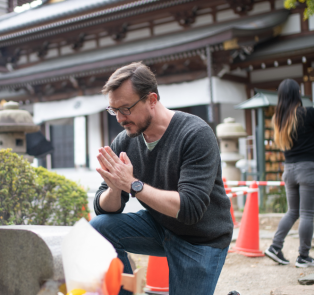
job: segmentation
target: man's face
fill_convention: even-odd
[[[149,105],[149,99],[145,100],[139,101],[135,106],[130,109],[131,115],[124,115],[119,111],[117,112],[116,117],[118,122],[126,131],[128,136],[135,137],[139,135],[144,132],[150,125],[152,120],[152,116],[150,112]],[[140,98],[134,91],[130,80],[126,80],[117,90],[109,92],[109,105],[113,108],[129,107],[136,103]]]

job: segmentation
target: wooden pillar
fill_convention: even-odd
[[[304,18],[303,9],[300,13],[301,25],[301,31],[304,32],[308,32],[309,30],[309,21],[308,19],[304,20]]]
[[[307,95],[312,96],[312,85],[310,77],[310,75],[309,71],[311,70],[311,66],[309,62],[305,62],[307,63],[303,63],[303,73],[304,91],[304,95]]]

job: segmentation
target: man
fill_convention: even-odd
[[[233,227],[230,211],[230,202],[225,193],[221,176],[221,167],[219,149],[213,132],[206,122],[195,116],[181,112],[175,112],[164,107],[160,102],[155,76],[143,63],[133,63],[114,71],[103,89],[103,93],[109,96],[108,112],[126,129],[118,135],[110,147],[101,148],[97,157],[101,167],[96,169],[104,180],[95,197],[94,206],[97,216],[91,221],[91,225],[112,243],[124,265],[124,272],[132,273],[126,252],[156,256],[167,256],[169,268],[169,290],[171,295],[189,295],[193,294],[206,295],[213,294],[224,262],[231,239]],[[146,209],[135,213],[121,214],[130,195],[137,198]],[[123,289],[119,294],[131,294]]]

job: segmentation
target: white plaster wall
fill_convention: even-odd
[[[313,14],[310,18],[309,16],[309,30],[312,31],[314,30],[314,16]]]
[[[198,16],[196,19],[194,24],[192,24],[192,27],[202,26],[203,25],[212,24],[213,22],[213,18],[212,14],[205,14],[207,15]]]
[[[85,116],[81,116],[79,117],[75,117],[74,120],[74,162],[75,166],[82,166],[86,165],[86,121]]]
[[[247,13],[250,15],[258,14],[262,13],[267,12],[271,10],[271,7],[270,2],[262,2],[254,4],[254,6],[252,10]]]
[[[22,56],[21,56],[18,62],[18,65],[27,63],[27,57],[28,56],[24,55]]]
[[[6,0],[0,0],[0,15],[5,14],[7,13],[8,5],[8,1]]]
[[[85,41],[82,47],[81,49],[80,47],[80,51],[91,50],[91,49],[95,49],[97,46],[96,40],[88,40],[90,41]]]
[[[54,49],[50,49],[45,57],[47,59],[51,58],[59,56],[58,55],[58,49],[56,48],[52,48]]]
[[[253,83],[256,82],[261,82],[275,80],[282,80],[286,78],[291,78],[302,77],[303,73],[303,69],[302,64],[295,64],[297,65],[284,66],[276,68],[256,70],[251,72],[251,80]]]
[[[281,35],[286,35],[300,33],[301,31],[301,20],[300,15],[301,14],[297,13],[289,16],[287,20],[283,25]]]
[[[284,8],[284,0],[276,0],[275,3],[275,7],[276,9],[280,9]]]
[[[88,140],[89,160],[89,166],[91,170],[95,170],[99,165],[98,161],[96,157],[98,153],[98,149],[101,147],[101,138],[100,117],[100,113],[96,113],[88,116]]]
[[[64,55],[73,53],[73,48],[72,50],[71,46],[65,46],[61,47],[61,55]]]
[[[213,99],[215,103],[230,104],[228,103],[236,104],[240,103],[245,100],[247,99],[246,90],[245,85],[244,84],[223,80],[217,77],[212,77],[213,83]]]
[[[128,32],[125,39],[123,40],[125,41],[129,41],[143,38],[148,37],[150,37],[150,31],[147,27],[146,29],[144,29]]]
[[[230,72],[232,75],[243,77],[247,77],[247,71],[243,70],[242,70],[239,68],[236,69]]]
[[[39,60],[39,59],[36,52],[35,52],[31,54],[30,53],[29,60],[31,62],[35,62]]]
[[[176,22],[171,22],[171,23],[160,25],[156,25],[154,28],[154,34],[156,35],[168,33],[176,31],[181,31],[182,29],[182,27]]]
[[[108,46],[116,44],[114,40],[109,36],[101,38],[99,40],[99,45],[102,47]]]
[[[231,9],[223,11],[217,13],[216,17],[218,22],[225,21],[237,18],[239,18],[239,15],[235,13],[233,13],[235,12]]]

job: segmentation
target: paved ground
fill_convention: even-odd
[[[299,269],[294,266],[295,261],[298,255],[298,247],[299,243],[297,231],[298,223],[296,223],[289,235],[286,239],[283,251],[285,255],[290,261],[290,265],[284,266],[279,265],[266,257],[251,258],[235,253],[228,253],[226,261],[216,288],[215,295],[227,295],[229,291],[234,290],[240,291],[242,295],[314,295],[314,286],[299,286],[298,279],[309,274],[314,273],[314,268]],[[260,215],[260,248],[263,252],[271,243],[271,239],[277,226],[282,214],[269,214],[265,215]],[[148,257],[143,255],[138,255],[130,254],[135,262],[136,266],[139,267],[147,265]],[[234,238],[236,238],[238,233],[238,229],[234,230]],[[314,255],[314,248],[311,251],[312,258]],[[231,243],[231,247],[235,245],[235,241]]]
[[[291,234],[287,238],[283,249],[285,256],[292,262],[287,266],[279,266],[267,257],[251,258],[235,253],[229,253],[216,288],[215,295],[227,295],[229,291],[234,290],[240,291],[242,295],[314,295],[314,286],[303,288],[298,284],[298,278],[309,274],[314,273],[314,268],[301,269],[295,268],[294,264],[298,254],[298,246],[299,242],[297,233],[298,223],[296,223]],[[93,204],[93,198],[102,180],[96,171],[68,169],[60,169],[55,172],[64,175],[71,180],[78,181],[88,190],[89,202],[89,207],[94,217]],[[260,248],[263,252],[271,243],[271,239],[283,214],[268,214],[266,215],[260,215]],[[136,199],[130,199],[126,207],[124,212],[135,212],[143,208]],[[148,256],[130,254],[137,267],[147,266]],[[241,217],[241,212],[235,215],[240,222]],[[234,230],[234,238],[237,237],[238,230]],[[312,249],[311,254],[314,258],[314,249]],[[234,241],[231,246],[235,245]]]

